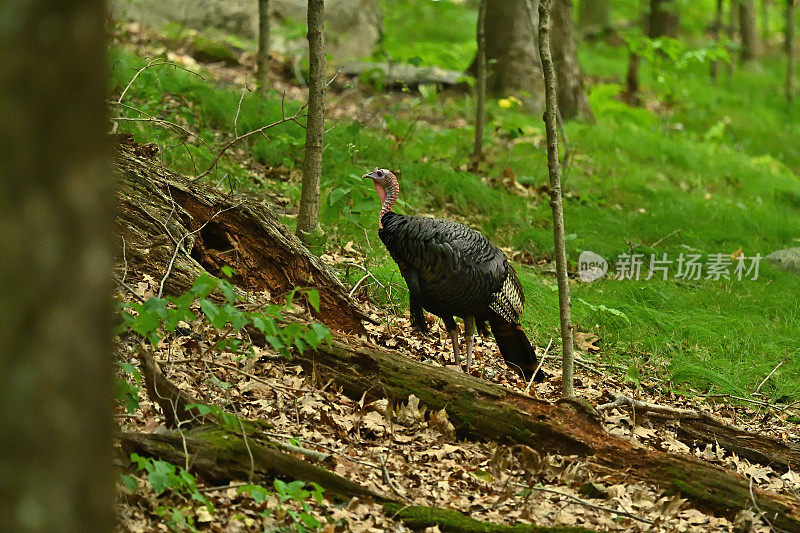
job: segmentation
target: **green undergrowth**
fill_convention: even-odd
[[[596,123],[566,123],[572,161],[564,176],[567,250],[572,271],[582,251],[593,251],[612,262],[624,253],[665,254],[674,262],[680,254],[743,254],[749,257],[800,244],[800,103],[790,110],[782,100],[782,61],[768,58],[757,66],[737,66],[731,78],[723,66],[718,86],[710,85],[707,64],[692,64],[680,69],[642,64],[641,79],[647,107],[632,108],[618,100],[627,61],[626,47],[583,43],[580,52]],[[371,184],[359,177],[376,165],[401,171],[401,198],[397,211],[464,220],[499,244],[543,260],[552,257],[552,220],[546,192],[547,172],[541,119],[525,113],[510,100],[487,102],[486,161],[475,174],[466,170],[472,141],[472,126],[448,125],[454,116],[471,118],[473,102],[460,94],[434,93],[421,96],[411,92],[400,102],[380,92],[370,97],[383,126],[371,127],[346,119],[330,121],[324,151],[321,216],[326,239],[313,250],[339,252],[351,240],[382,287],[365,281],[369,296],[382,304],[394,303],[402,313],[407,303],[404,282],[377,237],[378,200]],[[673,262],[669,280],[606,280],[572,284],[574,322],[580,331],[598,335],[601,360],[620,368],[633,383],[648,377],[661,379],[665,388],[748,396],[785,355],[789,359],[760,390],[770,398],[783,401],[800,398],[800,277],[761,261],[758,280],[676,280]],[[195,131],[216,149],[232,137],[241,92],[169,67],[144,70],[126,96],[126,102]],[[421,3],[385,0],[387,24],[382,46],[392,58],[463,69],[471,57],[474,17],[468,6],[451,2]],[[284,222],[292,226],[291,211],[297,206],[305,131],[290,121],[238,145],[238,158],[224,157],[207,181],[287,197]],[[558,335],[558,312],[554,278],[537,268],[517,265],[528,301],[523,323],[541,346]],[[176,132],[144,122],[119,122],[140,141],[159,143],[165,164],[187,174],[198,174],[210,165],[213,156],[196,141],[182,145]],[[246,93],[235,125],[239,134],[282,118],[281,96],[274,91],[265,97]],[[112,49],[112,87],[118,95],[144,60]],[[278,182],[240,164],[249,160],[287,172],[292,179]],[[528,196],[503,185],[503,174],[530,188]],[[440,13],[435,27],[412,16],[419,11]],[[352,285],[364,274],[354,267],[341,275]],[[134,118],[138,113],[115,105],[111,112]],[[301,104],[285,100],[285,114],[295,113]],[[443,116],[447,121],[423,120],[420,116]],[[689,13],[688,28],[701,25]],[[415,39],[402,40],[403,32],[415,32]],[[440,20],[462,21],[458,29]],[[707,46],[698,35],[691,46]],[[623,1],[618,10],[633,8]]]

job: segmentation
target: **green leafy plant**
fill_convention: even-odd
[[[288,294],[284,305],[269,305],[262,311],[252,312],[240,310],[236,305],[241,300],[230,282],[202,274],[187,292],[177,297],[151,298],[142,303],[122,303],[119,308],[122,321],[117,332],[132,331],[146,338],[155,347],[164,336],[174,332],[180,322],[204,319],[217,329],[229,331],[216,343],[217,348],[238,351],[242,348],[240,340],[229,338],[230,333],[238,332],[250,324],[263,333],[268,343],[281,354],[290,358],[292,346],[301,352],[310,347],[314,348],[331,338],[330,331],[324,325],[316,323],[309,326],[295,323],[281,324],[284,312],[291,307],[298,294],[302,294],[313,309],[319,311],[320,299],[319,293],[313,289],[294,289]],[[215,303],[207,297],[217,289],[226,297],[222,304]],[[223,267],[223,273],[230,277],[235,273],[228,267]],[[198,306],[200,313],[194,311]]]
[[[278,479],[274,479],[275,494],[279,501],[275,510],[276,514],[288,517],[294,525],[298,533],[303,533],[320,530],[324,523],[314,516],[308,502],[311,497],[320,505],[324,498],[324,488],[314,482],[307,484],[303,481],[298,480],[287,483]],[[249,485],[239,488],[239,493],[245,493],[249,495],[259,504],[265,502],[273,493],[261,485]],[[292,502],[300,505],[299,511],[285,505],[283,505]],[[269,516],[274,511],[268,509],[263,512],[262,516]]]

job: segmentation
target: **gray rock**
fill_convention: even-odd
[[[257,0],[110,0],[111,13],[117,20],[132,21],[158,31],[171,22],[176,22],[186,27],[200,31],[210,27],[250,39],[257,38]],[[326,33],[326,52],[337,63],[365,57],[371,54],[383,31],[383,13],[378,0],[326,0],[325,5]],[[276,25],[282,18],[301,23],[306,19],[307,0],[271,0],[271,8]],[[295,55],[305,53],[306,42],[283,42],[275,36],[272,47],[276,52]]]
[[[776,251],[766,256],[767,260],[782,269],[800,273],[800,247],[785,249]]]

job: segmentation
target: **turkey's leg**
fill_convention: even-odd
[[[459,343],[458,338],[458,330],[457,326],[453,329],[449,330],[449,333],[452,344],[455,364],[460,365]]]
[[[465,327],[464,334],[466,338],[466,373],[469,373],[472,360],[474,339],[475,321],[474,316],[467,316],[464,320]]]

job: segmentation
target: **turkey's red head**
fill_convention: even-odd
[[[399,194],[399,186],[397,178],[389,169],[380,169],[376,167],[373,171],[364,175],[363,177],[372,179],[375,188],[381,200],[382,204],[379,216],[379,227],[382,227],[380,220],[385,213],[391,210]]]

